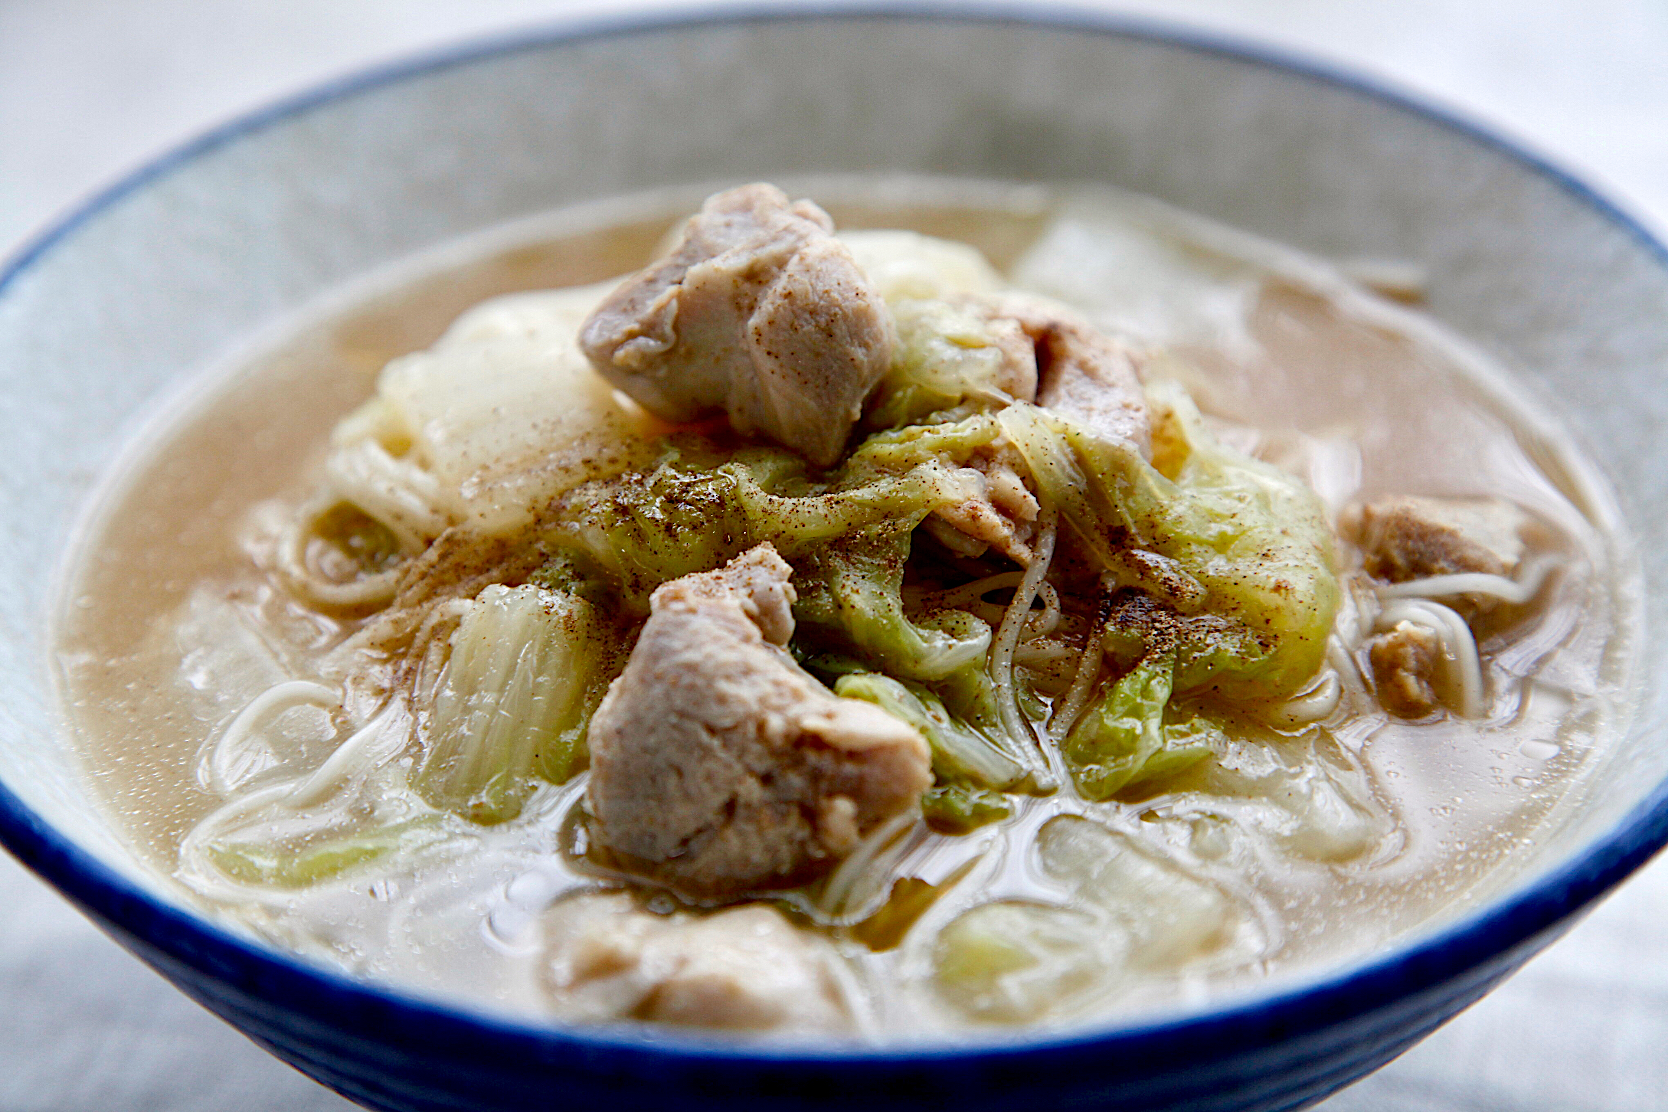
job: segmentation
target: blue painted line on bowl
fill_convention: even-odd
[[[911,1066],[969,1057],[1004,1059],[1023,1072],[1049,1068],[1052,1060],[1116,1040],[1122,1055],[1149,1059],[1154,1074],[1180,1063],[1173,1057],[1201,1039],[1217,1038],[1255,1050],[1283,1044],[1301,1047],[1303,1037],[1375,1009],[1396,1007],[1413,995],[1449,991],[1472,997],[1469,981],[1496,979],[1515,964],[1500,956],[1535,947],[1646,861],[1668,840],[1668,789],[1666,782],[1577,861],[1570,861],[1492,910],[1471,914],[1389,956],[1215,1005],[1209,1013],[1132,1021],[1059,1035],[963,1041],[952,1047],[753,1047],[674,1032],[542,1026],[455,1002],[431,1000],[361,981],[262,946],[155,898],[57,833],[0,783],[0,842],[96,920],[131,931],[146,959],[178,969],[200,999],[222,1011],[231,1001],[210,999],[215,977],[306,1014],[349,1011],[374,1029],[410,1029],[416,1042],[440,1041],[556,1061],[562,1048],[582,1050],[594,1064],[631,1071],[643,1056],[771,1065],[826,1063],[892,1069],[904,1081]],[[1627,234],[1668,267],[1668,248],[1635,218],[1561,166],[1488,128],[1379,82],[1274,49],[1152,21],[1063,7],[820,4],[788,10],[744,4],[701,13],[640,13],[588,19],[487,40],[359,72],[227,123],[162,156],[89,200],[25,247],[0,272],[0,297],[55,246],[147,184],[224,145],[355,94],[501,55],[646,32],[763,22],[796,22],[837,19],[993,23],[1140,39],[1266,67],[1349,91],[1415,115],[1506,156],[1555,183]]]

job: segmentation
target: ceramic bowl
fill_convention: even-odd
[[[561,28],[359,76],[236,123],[164,158],[84,208],[11,263],[0,281],[0,839],[142,960],[275,1054],[366,1106],[389,1109],[523,1109],[548,1105],[704,1109],[918,1108],[1292,1109],[1316,1100],[1395,1056],[1507,976],[1668,839],[1667,645],[1647,635],[1638,662],[1645,690],[1639,725],[1595,772],[1581,810],[1489,898],[1379,953],[1198,1011],[945,1049],[760,1049],[658,1030],[625,1034],[538,1026],[359,982],[245,939],[202,918],[141,864],[88,796],[55,710],[45,637],[54,570],[93,484],[145,407],[288,312],[357,276],[451,238],[570,203],[659,186],[839,172],[891,171],[1124,186],[1323,255],[1409,259],[1430,274],[1429,311],[1506,362],[1558,409],[1618,492],[1639,540],[1653,630],[1668,599],[1668,447],[1668,254],[1644,230],[1576,180],[1495,136],[1357,79],[1251,49],[1084,15],[842,11],[724,14]]]

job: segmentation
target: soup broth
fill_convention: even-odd
[[[712,1024],[785,1037],[821,1030],[902,1043],[1017,1023],[1061,1025],[1196,1001],[1353,957],[1460,910],[1541,836],[1626,722],[1637,599],[1603,485],[1506,375],[1408,304],[1417,284],[1397,273],[1396,301],[1326,263],[1130,196],[923,180],[878,185],[843,181],[801,183],[845,232],[897,227],[974,246],[1015,286],[1059,300],[1142,353],[1147,390],[1185,390],[1215,441],[1301,481],[1336,529],[1342,649],[1285,710],[1211,707],[1210,754],[1097,799],[1059,758],[1025,789],[1000,793],[1007,816],[957,833],[916,821],[870,832],[831,873],[743,898],[776,918],[743,925],[769,960],[815,947],[814,974],[772,1021]],[[563,1020],[685,1020],[613,998],[618,982],[586,977],[581,943],[626,923],[642,953],[727,962],[733,942],[704,935],[721,903],[636,874],[598,849],[586,805],[587,775],[534,785],[501,822],[432,815],[405,787],[424,767],[410,727],[351,789],[320,779],[346,745],[382,745],[365,724],[412,712],[338,682],[335,661],[378,612],[304,598],[284,571],[285,532],[315,494],[339,423],[375,394],[388,362],[436,343],[461,312],[494,295],[611,281],[645,264],[699,199],[685,192],[556,214],[428,255],[341,293],[290,320],[158,422],[103,498],[76,552],[56,636],[62,692],[92,786],[142,856],[208,914],[271,943],[375,980]],[[1367,647],[1411,596],[1365,570],[1359,508],[1398,495],[1500,501],[1522,514],[1527,554],[1509,578],[1525,596],[1469,622],[1481,665],[1474,691],[1444,678],[1435,710],[1400,717],[1381,706],[1387,675]],[[1055,633],[1020,640],[1018,707],[1046,742],[1094,628],[1066,614]],[[978,598],[997,640],[1018,573]],[[999,564],[916,540],[975,583]],[[231,834],[258,820],[283,860]],[[904,583],[906,600],[955,591],[954,582]],[[803,657],[815,677],[833,685],[840,669]],[[327,818],[304,794],[339,792]]]

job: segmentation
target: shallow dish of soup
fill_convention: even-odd
[[[1586,375],[1648,384],[1655,324],[1570,302],[1566,274],[1585,267],[1588,302],[1649,307],[1667,289],[1659,256],[1616,216],[1530,162],[1384,98],[1229,53],[1102,28],[853,16],[721,21],[556,38],[390,78],[223,141],[109,207],[9,279],[21,353],[109,378],[107,392],[58,401],[74,432],[38,456],[55,476],[101,464],[72,541],[52,533],[58,587],[14,604],[47,608],[55,705],[30,695],[57,740],[7,748],[8,844],[198,997],[315,1076],[376,1107],[516,1107],[559,1081],[577,1095],[726,1102],[1115,1103],[1123,1107],[1298,1108],[1389,1057],[1490,986],[1661,841],[1654,589],[1653,394],[1569,397]],[[806,162],[792,96],[716,124],[779,184],[711,171],[701,143],[672,141],[651,83],[607,84],[666,50],[694,89],[763,73],[865,112],[879,83],[959,45],[1012,63],[977,77],[930,65],[941,115],[852,131]],[[1047,62],[1058,144],[1020,151],[1007,107],[987,111],[988,158],[938,158],[926,136],[967,133],[957,83],[1017,81]],[[520,146],[527,103],[568,156],[529,178],[517,162],[409,162],[415,152]],[[116,308],[30,313],[57,252],[105,282]],[[1169,126],[1223,152],[1206,168],[1189,142],[1153,144],[1133,89],[1160,64],[1177,66]],[[176,276],[226,272],[248,240],[241,204],[259,204],[271,277],[242,291]],[[530,92],[628,87],[609,136]],[[807,75],[789,65],[877,21],[898,35],[855,61]],[[403,155],[347,166],[346,194],[292,187],[298,165],[339,174],[373,137]],[[1283,135],[1307,154],[1308,191],[1272,189],[1290,165],[1242,153]],[[615,149],[658,152],[664,166],[553,186]],[[229,205],[199,236],[172,237],[185,198]],[[1263,112],[1260,139],[1217,131],[1224,106]],[[87,321],[111,336],[104,356],[62,359]],[[396,233],[363,215],[399,204],[432,215]],[[1117,135],[1123,155],[1082,167],[1083,135]],[[108,432],[145,397],[151,406],[110,461]],[[241,197],[250,174],[281,203]]]

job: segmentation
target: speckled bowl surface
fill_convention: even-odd
[[[1357,80],[1248,49],[1086,15],[871,12],[737,13],[566,27],[362,76],[237,123],[163,159],[86,207],[0,272],[0,840],[136,954],[271,1051],[365,1105],[390,1109],[522,1109],[558,1104],[703,1109],[918,1108],[1292,1109],[1312,1102],[1390,1059],[1510,973],[1668,839],[1667,663],[1659,631],[1668,594],[1668,253],[1641,228],[1572,178],[1502,140]],[[85,792],[54,707],[45,635],[55,567],[93,485],[146,407],[286,313],[361,274],[448,239],[573,202],[666,185],[851,171],[901,171],[1031,181],[1101,181],[1137,190],[1323,255],[1409,258],[1430,272],[1430,311],[1513,367],[1558,410],[1617,491],[1638,540],[1648,599],[1640,723],[1595,773],[1581,811],[1486,902],[1350,966],[1272,984],[1204,1011],[953,1049],[762,1049],[658,1031],[623,1034],[533,1026],[360,983],[242,939],[197,917],[139,864]]]

